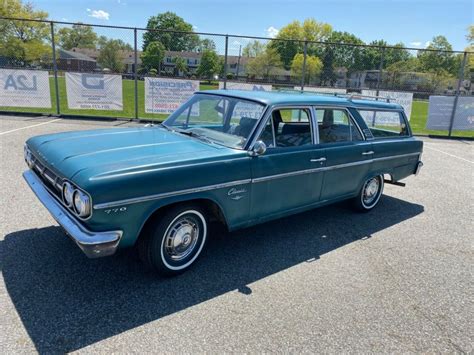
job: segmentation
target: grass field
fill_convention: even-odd
[[[123,80],[123,111],[80,109],[69,109],[67,103],[66,86],[64,77],[59,77],[58,84],[59,84],[60,110],[61,114],[88,116],[88,117],[101,116],[105,117],[134,118],[135,107],[134,104],[134,80]],[[440,131],[428,130],[425,128],[428,115],[428,101],[421,101],[415,100],[413,103],[410,123],[412,130],[415,134],[430,135],[439,135],[446,136],[449,131]],[[52,109],[7,107],[1,107],[0,111],[22,112],[26,112],[46,114],[54,114],[57,112],[56,107],[54,79],[50,77],[50,86],[52,102]],[[138,117],[148,119],[153,119],[162,120],[169,116],[165,114],[153,114],[145,113],[145,109],[144,102],[145,98],[144,93],[144,81],[138,81]],[[453,136],[462,137],[474,137],[474,131],[453,131]],[[218,89],[218,84],[200,84],[200,90]]]

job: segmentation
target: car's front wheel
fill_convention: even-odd
[[[196,260],[200,254],[205,244],[208,233],[208,223],[204,209],[197,205],[183,205],[172,208],[156,218],[148,226],[143,239],[139,243],[139,254],[142,261],[163,276],[173,276],[181,273],[188,269]]]
[[[366,212],[372,210],[378,203],[383,192],[384,184],[384,180],[383,175],[379,175],[370,178],[365,181],[357,197],[353,200],[355,208],[360,211]]]

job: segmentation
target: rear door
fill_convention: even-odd
[[[324,201],[348,197],[357,193],[362,183],[370,171],[372,159],[374,153],[370,142],[364,140],[362,133],[348,110],[344,108],[332,107],[315,107],[316,117],[318,121],[318,131],[319,143],[325,149],[326,167],[324,174],[323,186],[320,199]]]

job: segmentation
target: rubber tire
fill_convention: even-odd
[[[171,208],[162,215],[158,215],[154,220],[149,223],[144,233],[138,242],[138,254],[140,259],[147,267],[163,277],[170,277],[179,275],[186,271],[195,263],[205,246],[209,232],[209,224],[205,209],[198,205],[194,204],[184,204]],[[165,232],[176,217],[188,210],[193,210],[200,213],[203,217],[206,225],[204,239],[201,246],[197,246],[199,249],[196,255],[192,257],[193,261],[186,267],[178,270],[170,269],[165,263],[162,258],[161,250],[162,246],[162,242],[165,236]],[[201,234],[200,238],[204,237]],[[190,260],[186,260],[186,263]]]
[[[383,195],[384,183],[384,179],[383,175],[378,175],[377,177],[379,178],[380,182],[380,187],[378,192],[377,192],[379,195],[373,204],[369,206],[365,206],[362,202],[363,191],[366,183],[369,180],[376,176],[374,176],[364,181],[364,183],[361,188],[358,194],[352,201],[352,205],[355,210],[359,212],[368,212],[375,208],[380,200],[382,193]]]

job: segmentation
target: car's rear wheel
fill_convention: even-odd
[[[142,261],[161,275],[164,276],[173,276],[181,273],[188,269],[196,260],[200,254],[206,242],[208,231],[208,223],[204,209],[197,205],[188,204],[174,207],[159,216],[148,225],[142,240],[139,241],[139,254]]]
[[[373,209],[378,203],[383,192],[384,182],[383,175],[379,175],[370,178],[365,181],[357,197],[353,201],[355,208],[360,211],[367,212]]]

